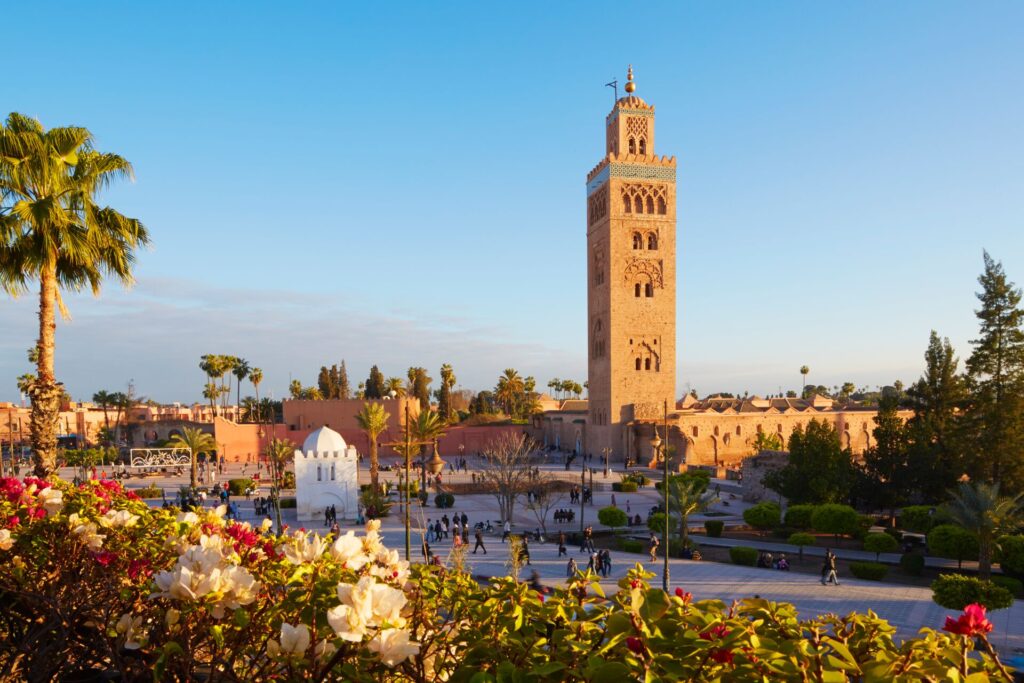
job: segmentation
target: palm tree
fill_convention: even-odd
[[[232,370],[232,374],[236,377],[236,405],[241,403],[240,392],[240,388],[241,382],[249,376],[250,370],[250,366],[246,360],[238,358]]]
[[[255,390],[257,411],[255,421],[259,422],[261,416],[259,410],[260,403],[259,400],[258,385],[262,382],[263,376],[263,371],[259,368],[252,368],[249,372],[249,380],[253,385]]]
[[[441,366],[440,372],[442,384],[448,394],[447,404],[445,408],[446,413],[442,417],[446,422],[450,422],[452,418],[452,408],[450,395],[452,387],[456,384],[456,378],[452,366],[446,363]]]
[[[495,397],[503,406],[506,412],[509,416],[513,416],[516,405],[524,390],[524,382],[516,370],[508,367],[499,378],[495,393]]]
[[[809,373],[809,367],[806,365],[802,365],[799,370],[799,371],[802,376],[802,393],[806,386],[806,378]]]
[[[400,377],[389,377],[385,383],[385,394],[390,395],[393,391],[396,397],[403,397],[407,395],[407,391],[405,383]]]
[[[988,579],[991,573],[992,556],[998,537],[1006,533],[1013,533],[1024,520],[1024,492],[1013,497],[999,496],[999,483],[991,484],[982,482],[974,483],[963,482],[959,486],[956,492],[951,492],[952,499],[946,506],[955,523],[977,535],[979,546],[979,578]]]
[[[295,446],[287,440],[274,438],[268,443],[265,453],[271,466],[271,472],[276,499],[274,505],[276,516],[276,530],[279,535],[282,529],[280,498],[280,491],[282,487],[282,476],[287,459],[294,454]]]
[[[77,292],[88,286],[96,295],[105,276],[130,285],[136,249],[149,243],[148,233],[141,222],[95,202],[96,194],[117,180],[133,178],[131,163],[118,155],[96,151],[90,131],[76,126],[45,129],[37,120],[12,112],[0,127],[0,286],[14,297],[24,292],[31,281],[39,281],[39,326],[37,372],[28,392],[32,400],[31,435],[36,476],[48,476],[55,468],[59,412],[63,389],[54,374],[56,310],[68,315],[59,290]]]
[[[558,393],[561,388],[561,380],[558,378],[553,378],[547,383],[547,387],[551,390],[554,398],[558,398]]]
[[[704,482],[695,478],[670,477],[668,482],[669,488],[669,495],[668,502],[669,512],[678,516],[680,521],[680,537],[684,548],[688,538],[688,518],[692,515],[705,511],[718,499],[714,493],[703,490]]]
[[[93,394],[92,400],[99,405],[103,412],[104,416],[104,422],[109,447],[110,427],[108,409],[112,406],[114,398],[113,394],[105,390],[101,390]]]
[[[216,443],[212,435],[197,428],[183,427],[180,434],[175,434],[168,443],[168,447],[172,448],[187,449],[190,453],[190,461],[191,465],[190,480],[191,487],[195,488],[198,483],[198,454],[203,453],[212,453],[216,451]]]
[[[438,413],[432,410],[422,410],[417,416],[410,426],[414,439],[421,442],[435,442],[444,435],[447,425]],[[427,450],[427,443],[421,443],[420,450],[421,464],[423,468],[424,478],[427,464],[426,456]]]
[[[387,427],[390,415],[384,409],[383,404],[367,402],[356,416],[360,428],[366,432],[369,443],[370,471],[371,485],[372,490],[377,491],[379,466],[378,459],[378,449],[377,440],[379,436]]]

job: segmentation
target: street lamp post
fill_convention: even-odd
[[[413,446],[425,445],[433,442],[429,441],[412,441],[410,429],[409,402],[405,402],[404,438],[401,442],[387,442],[380,445],[391,447],[401,446],[405,452],[404,475],[402,490],[404,497],[405,556],[406,561],[410,561],[411,555],[410,546],[411,536],[410,513],[410,484],[411,450]]]
[[[665,439],[663,443],[658,433],[657,425],[654,426],[654,435],[651,441],[651,445],[656,457],[662,451],[663,463],[663,502],[665,521],[663,532],[664,560],[663,571],[663,589],[667,594],[669,590],[670,578],[669,555],[669,470],[668,447],[668,415],[667,400],[664,405],[665,425]]]
[[[580,502],[581,542],[584,531],[584,490],[586,486],[586,468],[581,455],[581,485],[579,498]]]
[[[605,447],[602,451],[604,458],[604,472],[603,474],[604,478],[607,478],[609,473],[609,457],[612,449],[609,447]]]

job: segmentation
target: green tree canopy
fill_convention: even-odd
[[[764,481],[769,488],[781,494],[792,503],[829,503],[848,499],[853,481],[853,467],[850,451],[842,448],[835,428],[828,422],[812,419],[805,428],[798,425],[790,437],[788,462],[785,466],[766,475]]]

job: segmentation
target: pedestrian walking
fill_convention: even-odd
[[[528,539],[526,535],[522,535],[522,539],[520,553],[520,561],[525,560],[525,565],[531,565],[529,547]]]
[[[566,544],[566,536],[564,531],[560,531],[558,537],[558,557],[561,557],[567,555]]]
[[[575,578],[579,570],[576,562],[574,558],[570,557],[567,564],[566,572],[566,576],[569,580]]]
[[[822,583],[832,583],[838,586],[840,584],[837,577],[836,557],[829,548],[826,553],[825,566],[826,574],[826,578]]]
[[[511,529],[510,522],[506,520],[503,527],[503,534],[501,540],[504,543],[509,538]]]
[[[472,554],[476,554],[478,549],[483,550],[483,554],[487,554],[486,547],[485,549],[482,530],[477,529],[475,533],[475,546]]]
[[[660,542],[656,536],[652,532],[649,541],[649,545],[650,561],[654,563],[657,559],[657,552]]]

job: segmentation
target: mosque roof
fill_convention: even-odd
[[[311,451],[317,453],[333,453],[347,450],[347,446],[342,436],[337,432],[328,427],[324,426],[310,433],[306,438],[303,444],[302,450],[305,454]]]

